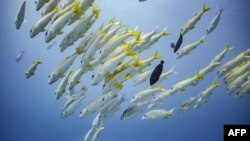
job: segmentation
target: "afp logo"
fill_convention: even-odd
[[[250,125],[224,125],[224,141],[249,141],[250,129]]]

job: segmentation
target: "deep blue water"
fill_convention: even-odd
[[[1,96],[0,109],[1,113],[0,120],[0,141],[76,141],[83,140],[85,134],[91,126],[91,122],[94,116],[83,120],[78,119],[79,110],[72,116],[66,119],[60,119],[60,112],[66,98],[56,101],[53,93],[57,86],[58,82],[50,87],[47,83],[49,73],[57,63],[58,63],[66,56],[72,53],[74,48],[72,48],[63,53],[59,52],[58,45],[47,51],[47,45],[44,41],[44,36],[42,33],[33,39],[29,39],[29,31],[34,22],[40,18],[40,12],[35,12],[34,0],[30,0],[26,6],[26,19],[28,22],[23,24],[21,30],[17,31],[14,24],[14,19],[18,8],[21,2],[18,0],[2,0],[0,3],[0,39],[1,43],[0,60],[1,67],[0,72],[1,76],[0,91]],[[221,62],[225,63],[233,57],[249,47],[249,36],[250,14],[249,10],[250,2],[246,0],[207,0],[206,3],[213,10],[205,14],[194,30],[190,31],[184,38],[183,45],[196,40],[204,34],[208,23],[221,7],[226,7],[220,22],[216,30],[206,37],[208,44],[197,49],[189,55],[178,60],[175,59],[175,55],[170,47],[170,43],[177,40],[180,29],[183,24],[196,13],[200,10],[204,2],[199,0],[190,1],[184,0],[148,0],[140,4],[137,0],[97,0],[96,4],[102,9],[101,17],[90,30],[96,29],[101,23],[106,22],[113,17],[122,22],[129,27],[132,28],[139,24],[141,31],[148,32],[154,29],[157,24],[161,28],[168,27],[169,36],[164,37],[149,50],[143,52],[143,56],[149,56],[158,50],[165,61],[165,71],[175,65],[178,74],[170,77],[163,84],[166,89],[174,84],[192,75],[199,69],[207,65],[213,57],[229,43],[234,46],[234,50],[227,54],[226,58]],[[121,112],[129,105],[129,101],[125,103],[120,111],[111,119],[105,123],[105,128],[101,136],[101,140],[106,141],[179,141],[184,140],[201,141],[219,141],[223,140],[223,124],[250,124],[250,95],[246,96],[240,99],[236,99],[233,95],[228,95],[220,79],[222,86],[215,90],[214,94],[210,97],[209,102],[199,109],[179,114],[175,114],[173,118],[157,121],[143,121],[138,117],[132,120],[120,121]],[[178,107],[182,101],[191,96],[196,95],[203,89],[208,86],[215,77],[216,70],[208,75],[197,87],[189,89],[172,97],[165,103],[158,107],[169,109],[173,107]],[[83,83],[90,87],[86,98],[81,107],[81,108],[92,99],[101,95],[101,85],[97,87],[91,87],[89,83],[91,73],[86,73],[82,79]],[[24,72],[34,59],[41,57],[44,61],[44,65],[39,66],[35,76],[28,80],[25,79]],[[147,88],[147,83],[134,87],[132,84],[133,79],[127,82],[123,90],[127,93],[127,97],[130,98],[136,93]],[[21,50],[25,50],[25,55],[18,65],[14,60],[15,57]],[[79,60],[78,59],[72,68],[74,71],[79,65]],[[63,36],[61,36],[55,39],[60,42]],[[158,64],[156,60],[151,67]],[[69,31],[70,27],[68,27],[64,31]]]

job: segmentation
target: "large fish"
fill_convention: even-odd
[[[157,82],[159,80],[162,73],[164,61],[162,59],[161,62],[159,65],[158,64],[152,73],[150,77],[150,84],[151,86]]]

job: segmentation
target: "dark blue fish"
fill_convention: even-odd
[[[158,64],[152,73],[150,79],[150,84],[151,86],[156,83],[159,79],[162,73],[164,61],[162,59],[161,62],[159,65]]]
[[[171,46],[174,50],[174,53],[176,53],[179,49],[183,41],[183,36],[184,35],[180,34],[179,38],[176,44],[172,43]]]

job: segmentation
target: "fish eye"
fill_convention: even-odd
[[[94,75],[92,75],[92,80],[94,77]]]
[[[102,53],[101,49],[100,52],[101,53]]]
[[[89,44],[85,43],[85,47],[86,46]]]
[[[45,34],[47,37],[48,33],[48,32],[46,32]]]
[[[70,38],[71,37],[66,38],[69,40]]]
[[[31,34],[32,30],[32,28],[30,31]]]
[[[106,99],[102,98],[102,102],[103,101]]]
[[[82,112],[81,110],[80,114],[84,113]]]
[[[103,89],[105,86],[105,84],[103,84]]]

